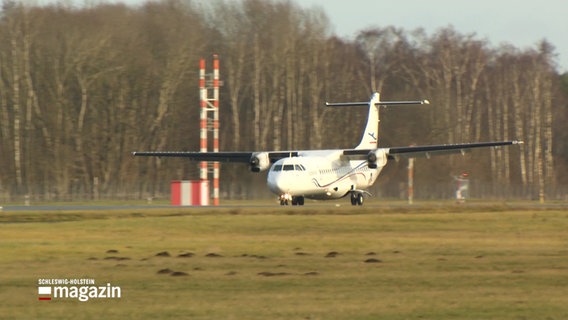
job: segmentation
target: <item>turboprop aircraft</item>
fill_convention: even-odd
[[[382,148],[378,147],[379,111],[380,107],[423,104],[429,104],[428,100],[414,101],[380,101],[380,93],[374,93],[369,102],[325,103],[329,107],[368,106],[368,117],[360,143],[352,149],[272,151],[240,152],[184,152],[172,151],[132,152],[134,156],[180,157],[198,161],[207,161],[230,162],[247,164],[253,173],[268,170],[267,181],[268,188],[279,197],[280,205],[304,205],[305,198],[321,200],[337,199],[350,195],[351,205],[363,205],[365,195],[369,195],[366,189],[373,185],[382,169],[389,159],[420,157],[428,157],[439,154],[462,153],[474,148],[506,146],[523,143],[520,141],[507,141],[455,144]]]

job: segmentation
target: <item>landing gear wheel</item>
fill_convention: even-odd
[[[351,196],[351,203],[353,206],[357,205],[362,206],[364,202],[364,198],[362,193],[352,193]]]
[[[357,196],[357,205],[362,206],[364,201],[364,198],[362,193],[358,193]]]
[[[296,205],[303,206],[304,204],[304,197],[302,196],[296,196],[292,197],[292,205]]]
[[[296,205],[294,197],[293,197],[289,194],[283,194],[279,196],[280,204],[280,205],[284,206],[285,205],[289,205],[289,204],[291,201],[293,205]]]

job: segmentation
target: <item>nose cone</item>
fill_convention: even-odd
[[[279,195],[289,193],[292,188],[293,184],[293,180],[291,180],[289,175],[281,173],[271,173],[268,175],[267,184],[272,193]]]

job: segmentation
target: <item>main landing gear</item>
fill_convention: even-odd
[[[290,203],[295,206],[296,205],[304,206],[304,197],[302,196],[292,196],[288,194],[284,194],[279,197],[280,203],[280,205],[289,205]]]
[[[351,195],[351,203],[353,206],[357,205],[362,206],[364,202],[363,194],[359,192],[352,192]]]

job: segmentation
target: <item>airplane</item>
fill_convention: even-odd
[[[219,152],[154,151],[148,152],[131,152],[135,156],[179,157],[197,161],[208,161],[229,162],[247,164],[253,173],[268,170],[267,185],[271,192],[277,195],[281,205],[304,205],[305,199],[327,200],[343,198],[350,195],[351,205],[363,205],[364,196],[371,196],[366,189],[373,185],[388,160],[401,158],[428,157],[440,154],[459,153],[463,154],[473,148],[494,147],[522,144],[522,141],[503,141],[457,144],[393,147],[378,147],[379,113],[381,107],[407,105],[420,105],[429,104],[429,100],[411,101],[380,101],[380,94],[376,91],[367,102],[326,103],[326,107],[368,106],[368,116],[361,140],[355,148],[351,149],[273,151]]]

